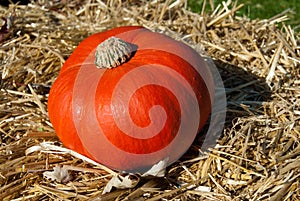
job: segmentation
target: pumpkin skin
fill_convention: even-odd
[[[81,42],[64,64],[50,91],[48,101],[48,111],[50,120],[59,138],[65,146],[115,170],[143,173],[160,161],[168,158],[168,166],[179,159],[187,150],[207,120],[211,110],[213,79],[208,68],[200,55],[188,46],[163,35],[138,26],[127,26],[112,29],[104,32],[93,34]],[[111,36],[115,36],[137,47],[133,55],[128,61],[113,69],[99,69],[94,65],[96,46]]]

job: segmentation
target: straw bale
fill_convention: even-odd
[[[171,200],[300,200],[300,162],[300,120],[300,35],[283,22],[288,20],[284,12],[267,20],[251,20],[243,16],[237,16],[236,12],[242,5],[229,1],[216,6],[212,12],[194,13],[187,9],[187,2],[183,0],[170,1],[154,0],[149,1],[93,0],[80,1],[76,0],[36,0],[26,5],[11,4],[7,7],[0,6],[0,87],[0,200]],[[135,187],[128,189],[117,189],[102,196],[102,191],[109,180],[118,173],[80,158],[70,152],[43,150],[39,146],[43,141],[63,148],[52,127],[47,114],[47,98],[49,90],[62,65],[80,41],[91,34],[121,25],[142,25],[154,31],[161,32],[186,43],[213,59],[223,79],[228,102],[226,124],[216,147],[211,148],[209,153],[200,155],[200,135],[188,152],[177,162],[167,169],[166,176],[162,178],[141,178]],[[43,172],[50,171],[57,166],[67,169],[70,174],[67,181],[60,182],[43,177]]]

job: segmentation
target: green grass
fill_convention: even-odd
[[[291,19],[287,23],[299,31],[300,31],[300,0],[237,0],[238,4],[244,3],[244,7],[237,11],[237,15],[246,16],[251,19],[268,19],[282,12],[287,9],[291,9],[291,12],[288,13],[288,17]],[[192,11],[197,12],[201,12],[202,6],[204,0],[189,0],[188,5]],[[223,1],[221,0],[213,0],[215,7]],[[206,9],[209,12],[211,9],[209,5],[209,0],[207,0],[207,4]]]

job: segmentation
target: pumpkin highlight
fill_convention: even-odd
[[[212,95],[209,90],[213,87],[212,77],[202,57],[195,51],[188,46],[159,33],[152,32],[142,27],[128,26],[130,27],[120,27],[92,35],[79,44],[62,68],[50,91],[48,102],[49,118],[58,136],[65,146],[89,157],[111,168],[122,171],[143,173],[160,161],[169,158],[168,164],[175,162],[187,151],[198,133],[204,125],[211,111]],[[111,37],[115,37],[122,42],[118,51],[118,45],[110,46],[116,41],[109,41],[109,46],[101,45]],[[123,43],[131,45],[129,49]]]

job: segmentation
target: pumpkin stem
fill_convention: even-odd
[[[124,41],[119,38],[112,36],[107,39],[101,43],[97,46],[95,56],[96,56],[95,63],[96,67],[99,68],[108,68],[110,69],[119,66],[124,63],[131,57],[133,50],[132,45]]]

